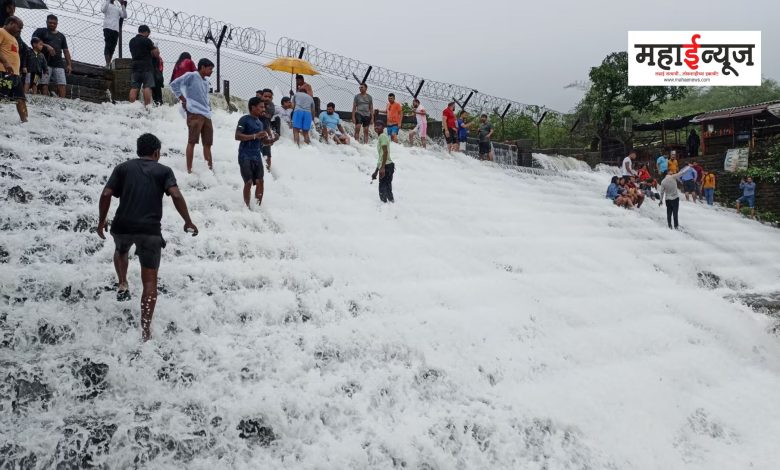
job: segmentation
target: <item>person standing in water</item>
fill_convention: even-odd
[[[377,120],[375,123],[375,131],[378,136],[377,146],[378,156],[377,167],[375,173],[379,178],[379,195],[380,199],[383,203],[394,202],[394,197],[392,189],[393,176],[395,167],[389,153],[390,143],[389,136],[384,132],[385,126],[383,121]]]
[[[678,229],[679,225],[678,215],[679,213],[679,204],[680,202],[678,188],[678,180],[679,174],[669,172],[663,179],[660,184],[660,199],[659,206],[666,204],[667,214],[667,222],[670,229]],[[674,226],[672,226],[672,221],[674,222]]]
[[[355,127],[355,140],[359,143],[368,143],[369,139],[369,128],[373,123],[374,110],[373,105],[373,100],[371,95],[367,94],[367,85],[363,82],[359,87],[359,93],[355,96],[353,101],[352,120]],[[363,140],[360,139],[361,127],[363,131]]]
[[[246,206],[250,209],[250,197],[252,185],[256,186],[255,197],[257,206],[261,207],[264,191],[264,174],[262,158],[264,154],[263,148],[269,137],[269,129],[262,118],[265,112],[265,105],[261,98],[253,97],[248,102],[248,113],[239,120],[235,133],[235,140],[240,141],[238,159],[241,175],[244,182],[243,196]],[[270,156],[268,156],[268,164],[270,167]]]
[[[427,134],[427,111],[421,104],[419,99],[414,98],[413,103],[413,108],[416,119],[416,126],[409,135],[409,145],[412,146],[414,142],[414,137],[416,133],[421,140],[421,144],[422,148],[426,148]]]
[[[130,299],[127,277],[129,249],[134,245],[141,265],[141,277],[143,285],[141,300],[141,321],[143,342],[151,339],[151,324],[157,300],[157,281],[162,249],[167,245],[161,234],[162,202],[164,194],[170,196],[176,209],[184,221],[184,230],[196,237],[198,230],[191,220],[184,197],[179,190],[173,171],[168,167],[159,163],[161,143],[157,137],[148,133],[140,136],[137,141],[137,158],[122,163],[114,169],[100,197],[97,235],[104,240],[112,196],[120,199],[119,205],[109,230],[115,241],[114,263],[119,285],[116,300],[125,301]]]

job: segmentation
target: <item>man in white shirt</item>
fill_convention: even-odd
[[[635,150],[632,150],[627,157],[625,157],[622,163],[622,173],[624,177],[637,176],[637,172],[633,168],[633,160],[635,160],[637,155]]]
[[[425,148],[427,139],[427,112],[418,99],[414,97],[413,104],[414,114],[417,120],[417,124],[413,131],[409,135],[409,146],[413,145],[415,133],[417,134],[421,140],[422,147]]]
[[[103,32],[104,32],[105,46],[104,52],[107,68],[109,68],[118,43],[119,34],[121,27],[121,20],[127,18],[126,6],[127,0],[105,0],[101,10],[104,15]]]

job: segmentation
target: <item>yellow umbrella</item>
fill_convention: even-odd
[[[264,66],[275,71],[287,72],[291,74],[291,97],[293,92],[293,79],[295,74],[308,75],[316,75],[320,73],[307,60],[291,57],[279,57]]]
[[[275,71],[287,72],[292,74],[311,75],[315,75],[319,74],[312,64],[305,60],[292,57],[280,57],[265,65],[268,68]]]

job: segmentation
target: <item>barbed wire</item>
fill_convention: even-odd
[[[156,32],[177,37],[199,41],[203,41],[207,34],[217,35],[224,26],[229,33],[226,37],[223,46],[250,54],[259,55],[266,49],[266,32],[258,29],[241,27],[203,16],[194,15],[148,4],[143,2],[133,1],[128,3],[126,24],[137,25],[145,24]],[[48,8],[88,16],[102,16],[101,9],[106,0],[47,0]]]
[[[362,80],[370,67],[371,71],[366,81],[369,84],[400,93],[411,95],[423,82],[419,96],[445,103],[456,99],[461,104],[472,94],[466,109],[481,112],[493,112],[500,114],[506,111],[528,115],[537,119],[544,113],[556,115],[562,114],[541,105],[531,105],[479,92],[469,87],[424,78],[408,73],[395,71],[321,49],[303,41],[284,37],[275,42],[275,57],[296,56],[304,47],[304,57],[323,73],[351,81],[355,75]],[[133,0],[127,4],[128,17],[125,23],[131,25],[147,24],[154,32],[200,42],[209,34],[216,37],[224,26],[228,32],[222,47],[261,57],[274,57],[267,48],[266,32],[258,29],[241,27],[203,16],[189,14]],[[92,17],[102,16],[101,9],[105,0],[47,0],[50,9]]]

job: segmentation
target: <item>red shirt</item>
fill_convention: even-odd
[[[651,179],[651,176],[648,170],[641,168],[638,173],[638,177],[639,181],[645,181]]]
[[[695,181],[700,182],[703,180],[703,176],[704,170],[702,166],[698,164],[692,166],[697,173],[697,177]]]
[[[194,62],[190,59],[186,59],[174,68],[172,77],[171,81],[175,80],[186,73],[191,72],[197,71],[197,69]]]
[[[443,114],[447,128],[452,129],[457,129],[456,118],[453,110],[449,106],[444,109]]]

